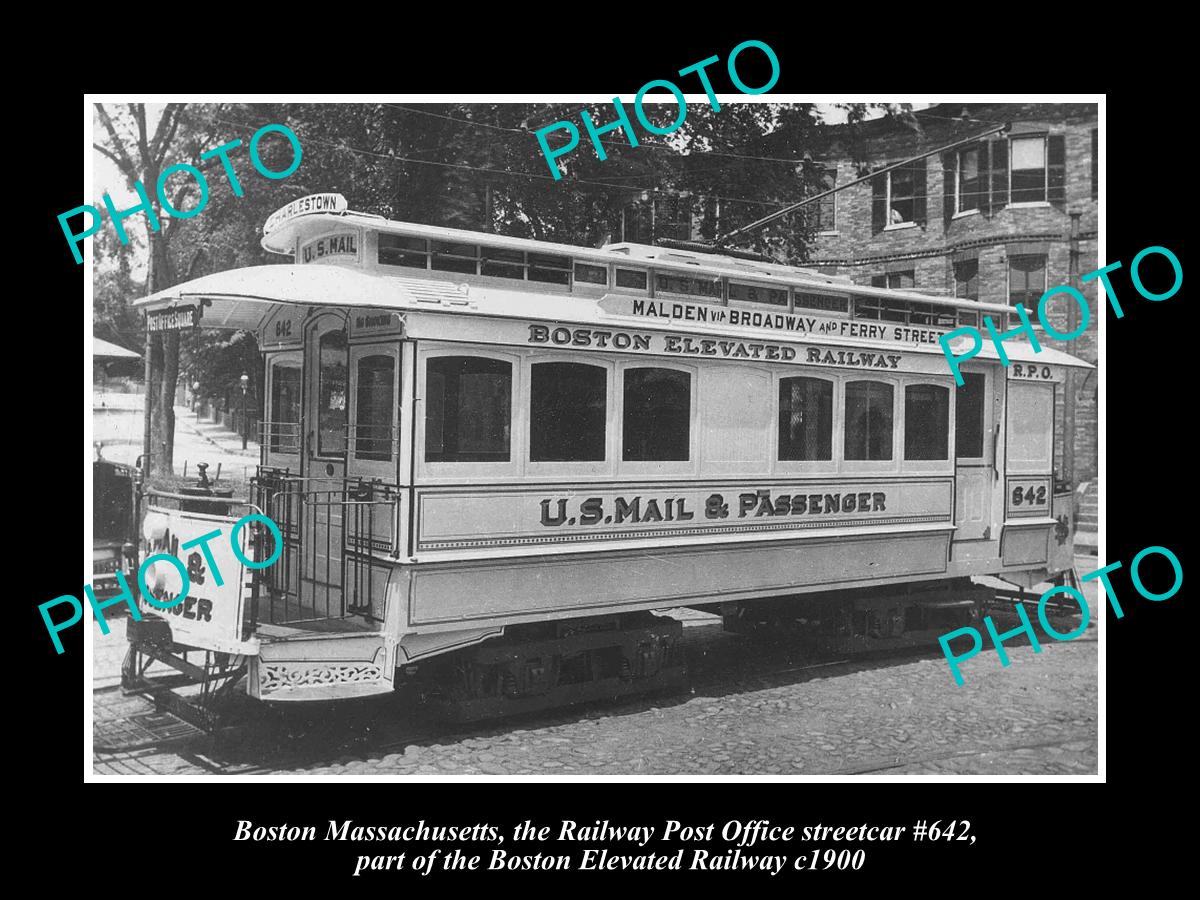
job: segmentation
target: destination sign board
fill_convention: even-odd
[[[147,331],[152,333],[159,332],[181,330],[197,325],[200,317],[196,306],[181,306],[168,309],[148,311],[146,315],[146,325]]]
[[[598,305],[606,314],[673,324],[693,323],[748,328],[769,335],[818,336],[863,339],[913,346],[938,345],[938,339],[949,329],[875,320],[851,319],[825,316],[798,309],[794,312],[770,309],[759,310],[689,302],[671,299],[641,298],[609,294],[600,300]]]
[[[308,263],[327,262],[338,260],[357,261],[358,257],[358,237],[356,232],[341,232],[333,234],[328,234],[302,245],[298,261],[304,264]]]
[[[334,213],[346,211],[348,206],[345,196],[337,193],[323,193],[303,197],[291,202],[270,215],[263,226],[264,237],[298,216],[322,213]]]

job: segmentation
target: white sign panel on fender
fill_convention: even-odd
[[[139,597],[140,609],[160,616],[168,622],[175,643],[212,651],[252,655],[258,652],[258,639],[242,640],[242,625],[249,592],[245,585],[249,574],[233,552],[230,535],[237,518],[171,510],[154,509],[147,514],[143,529],[147,544],[144,559],[161,553],[175,556],[186,568],[190,583],[188,597],[166,609],[156,609]],[[147,567],[145,580],[148,591],[160,604],[178,598],[181,583],[179,570],[167,560],[159,560]],[[183,545],[216,530],[221,534],[206,542],[214,561],[211,567],[200,545],[182,550]],[[244,556],[249,557],[248,542],[251,529],[243,526],[239,535],[239,548]]]

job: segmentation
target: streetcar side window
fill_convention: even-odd
[[[904,459],[909,460],[948,460],[949,411],[949,389],[943,386],[924,384],[914,384],[905,386],[904,425]]]
[[[646,271],[633,269],[617,268],[615,272],[615,283],[616,287],[645,291],[647,287],[647,275]]]
[[[378,238],[378,262],[382,265],[404,266],[425,269],[429,268],[429,248],[427,239],[400,235],[380,234]]]
[[[957,458],[982,458],[984,454],[985,399],[986,376],[981,373],[963,373],[964,385],[956,390],[956,434],[955,445]]]
[[[690,425],[691,377],[689,373],[673,369],[647,367],[624,370],[623,461],[685,461],[689,459],[690,443]]]
[[[447,356],[428,359],[426,366],[425,399],[425,459],[429,462],[506,462],[510,460],[512,365],[508,362],[482,357]]]
[[[574,268],[574,283],[579,284],[592,284],[602,286],[606,286],[608,282],[608,271],[606,266],[576,262]]]
[[[678,273],[671,271],[655,271],[655,295],[679,296],[717,302],[722,301],[722,285],[720,277],[697,276]],[[782,305],[787,306],[787,291],[777,292],[782,294]]]
[[[778,459],[782,461],[805,461],[832,460],[833,411],[833,381],[809,377],[789,377],[780,379],[779,397]]]
[[[478,274],[479,249],[477,245],[434,240],[432,244],[432,258],[431,269],[436,270],[456,272],[464,274]]]
[[[572,260],[568,257],[545,254],[531,253],[528,257],[529,266],[528,271],[528,280],[533,281],[565,285],[569,285],[572,266]]]
[[[893,420],[894,388],[890,383],[861,380],[846,382],[845,390],[844,460],[891,460],[893,456]]]
[[[849,298],[843,297],[808,293],[797,290],[794,294],[794,305],[796,309],[810,309],[833,312],[846,313],[849,305]]]
[[[604,461],[606,454],[607,393],[607,370],[601,366],[561,362],[533,363],[530,368],[530,406],[529,457],[531,462],[568,461]]]
[[[393,427],[395,404],[394,390],[395,360],[392,355],[373,355],[359,358],[357,368],[356,415],[354,456],[363,460],[390,461],[393,457]]]
[[[698,372],[700,436],[699,444],[701,471],[705,474],[728,473],[762,474],[768,472],[773,413],[772,374],[769,370],[755,367],[723,364],[703,367]]]
[[[729,300],[734,301],[767,304],[783,307],[788,307],[788,288],[774,288],[759,284],[740,283],[731,281],[728,286]]]
[[[278,363],[272,367],[271,382],[271,401],[270,420],[267,425],[269,451],[273,453],[298,453],[300,449],[299,438],[300,416],[301,372],[299,363],[286,364]]]
[[[347,434],[347,355],[348,347],[347,334],[343,329],[324,333],[319,340],[318,402],[317,429],[317,456],[338,455],[345,453]]]

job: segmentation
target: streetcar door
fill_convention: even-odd
[[[307,331],[305,343],[305,363],[304,472],[300,600],[303,618],[339,617],[344,614],[342,589],[344,581],[344,512],[348,411],[348,340],[345,318],[337,314],[324,314],[314,318]]]
[[[955,389],[956,417],[955,451],[956,455],[956,479],[955,542],[996,540],[999,536],[994,507],[998,474],[996,458],[1001,398],[994,369],[990,367],[964,365],[962,369],[964,384]]]

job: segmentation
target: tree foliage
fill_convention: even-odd
[[[282,122],[296,131],[304,151],[301,167],[286,179],[271,182],[256,175],[245,152],[232,156],[245,196],[235,198],[220,167],[212,167],[209,205],[204,214],[176,225],[189,254],[201,253],[203,271],[281,261],[260,249],[261,225],[270,213],[299,195],[327,191],[344,193],[352,209],[401,220],[592,246],[619,232],[622,212],[653,192],[687,192],[699,213],[705,203],[720,199],[720,229],[725,232],[826,188],[820,167],[805,158],[824,142],[826,129],[811,104],[733,103],[715,111],[705,104],[689,104],[683,128],[668,137],[652,137],[639,128],[634,148],[616,131],[601,136],[605,159],[600,159],[580,122],[580,104],[439,103],[422,105],[377,103],[373,104],[249,104],[196,108],[195,119],[206,117],[225,139],[248,139],[263,124]],[[800,211],[757,233],[743,245],[791,263],[801,261],[811,237],[811,215]],[[534,137],[534,130],[557,121],[572,121],[583,135],[577,149],[559,159],[566,175],[555,181]],[[647,104],[651,120],[663,125],[673,118],[676,106]],[[612,105],[588,110],[598,124],[613,119]],[[281,140],[269,149],[279,151],[278,169],[287,165],[290,151]],[[852,122],[860,120],[868,108],[861,104],[848,107]]]
[[[827,188],[818,159],[828,128],[809,104],[731,103],[714,112],[707,104],[689,104],[683,127],[668,137],[651,136],[638,127],[636,148],[617,130],[601,136],[605,159],[600,159],[581,122],[579,103],[506,103],[234,104],[168,104],[150,136],[143,106],[97,111],[104,141],[96,148],[119,165],[129,182],[140,178],[150,196],[164,166],[185,161],[202,170],[208,183],[208,203],[199,215],[179,220],[161,214],[162,230],[145,234],[150,266],[144,289],[148,293],[189,278],[237,267],[288,262],[260,248],[262,224],[272,212],[300,195],[330,191],[345,194],[351,209],[402,220],[596,247],[620,234],[622,215],[657,196],[686,194],[696,215],[705,215],[705,236],[715,237]],[[164,421],[157,437],[169,443],[170,401],[178,375],[201,382],[204,393],[226,394],[244,371],[257,380],[252,336],[199,334],[168,336],[152,349]],[[248,145],[257,128],[284,123],[298,135],[303,155],[299,168],[285,179],[266,179],[252,167]],[[786,262],[803,262],[814,228],[814,214],[804,209],[750,234],[738,245]],[[115,298],[121,291],[138,292],[125,264],[118,263],[97,290],[96,319],[128,331],[132,319]],[[564,120],[580,130],[580,146],[558,160],[565,174],[555,180],[535,138],[535,130]],[[265,165],[278,172],[289,166],[292,150],[277,134],[264,139],[258,148]],[[172,208],[189,209],[199,201],[194,180],[179,173],[166,183]],[[237,139],[243,143],[228,154],[242,193],[238,197],[218,156],[201,161],[201,152]],[[645,106],[652,121],[662,126],[674,120],[678,109],[671,103]],[[593,120],[602,125],[616,118],[612,105],[588,107]],[[130,250],[98,239],[94,253],[119,257]],[[846,106],[851,129],[866,118],[868,106]],[[554,146],[563,138],[559,131],[549,138]],[[905,109],[884,110],[902,118]]]

